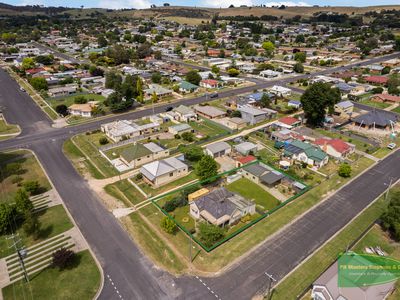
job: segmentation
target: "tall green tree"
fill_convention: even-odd
[[[218,173],[218,166],[214,158],[208,155],[204,155],[197,163],[195,167],[195,171],[197,176],[198,176],[201,181],[204,180],[211,178],[217,175]]]
[[[185,78],[186,80],[187,81],[195,85],[199,85],[200,82],[202,78],[201,77],[196,70],[192,70],[187,73]]]
[[[313,126],[320,126],[324,121],[327,109],[332,113],[334,109],[334,105],[340,101],[341,99],[340,91],[336,88],[332,88],[329,84],[323,83],[315,83],[310,85],[301,97],[301,101],[307,122],[308,125]]]

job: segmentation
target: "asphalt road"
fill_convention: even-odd
[[[79,64],[90,63],[90,61],[86,59],[81,58],[79,59],[76,58],[71,55],[64,53],[58,50],[52,48],[46,45],[36,42],[32,42],[36,47],[44,51],[48,51],[54,55],[55,56],[61,58],[65,60],[71,61],[72,63]]]
[[[396,180],[400,178],[399,151],[394,153],[373,168],[288,227],[276,237],[266,241],[250,256],[219,277],[213,278],[197,278],[188,276],[176,278],[154,267],[130,239],[114,217],[106,209],[93,193],[62,152],[62,144],[64,140],[77,133],[98,128],[105,120],[60,129],[50,128],[50,121],[26,94],[19,92],[18,86],[4,71],[0,71],[0,104],[7,120],[20,125],[23,131],[19,137],[0,142],[0,150],[24,147],[32,149],[36,154],[74,219],[93,250],[103,269],[105,277],[104,286],[99,299],[214,299],[218,297],[222,299],[248,299],[258,291],[266,283],[265,270],[280,279],[329,238],[386,189],[390,179]],[[284,85],[289,82],[308,75],[303,75],[299,77],[267,82],[241,90],[229,91],[219,94],[223,97],[277,84]],[[151,109],[127,113],[123,118],[136,118],[151,114]],[[205,101],[204,96],[179,102],[189,105]],[[155,112],[166,110],[167,104],[156,108]],[[367,64],[384,60],[377,58],[362,63]],[[111,116],[106,121],[116,120],[122,116]],[[385,60],[399,55],[394,54],[383,58]],[[327,74],[326,70],[314,74]],[[334,71],[346,70],[341,67]]]

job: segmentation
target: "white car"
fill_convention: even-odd
[[[21,87],[20,86],[20,91],[25,92],[25,89]]]
[[[387,145],[387,148],[391,150],[393,150],[396,146],[396,144],[395,143],[391,143]]]

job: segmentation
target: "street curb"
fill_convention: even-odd
[[[82,233],[80,229],[77,225],[74,219],[70,213],[63,200],[58,193],[57,189],[54,186],[51,180],[41,162],[38,158],[33,150],[24,148],[20,148],[6,152],[14,152],[19,150],[31,152],[40,166],[49,182],[53,189],[57,194],[61,200],[61,204],[64,208],[66,212],[73,224],[79,232],[83,238],[88,247],[88,249],[92,256],[97,266],[100,273],[101,281],[97,291],[96,294],[93,299],[98,299],[99,296],[103,289],[104,285],[104,272],[102,267],[100,263],[94,253],[90,245]]]

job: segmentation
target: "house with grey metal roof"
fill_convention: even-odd
[[[157,84],[153,84],[149,86],[149,88],[144,90],[144,91],[147,96],[151,96],[155,93],[158,97],[162,98],[164,97],[171,96],[173,92],[174,91],[165,88]]]
[[[143,176],[143,179],[148,183],[155,187],[157,187],[166,184],[184,176],[188,175],[188,167],[186,164],[174,157],[170,157],[168,158],[156,161],[146,164],[141,167],[140,172]]]
[[[217,143],[210,144],[206,146],[204,151],[206,154],[211,156],[215,158],[230,154],[231,152],[231,147],[228,143],[224,142],[215,142]]]
[[[270,167],[260,162],[249,165],[244,167],[241,172],[244,177],[258,184],[264,184],[269,187],[272,187],[280,183],[285,176],[281,173]]]
[[[253,125],[263,121],[272,118],[275,114],[276,116],[276,111],[269,109],[260,109],[249,105],[246,105],[238,107],[238,109],[241,113],[241,118]]]
[[[177,114],[178,118],[179,121],[184,122],[195,121],[197,118],[195,111],[191,108],[187,106],[183,105],[179,105],[179,106],[173,109],[173,113],[174,112]]]
[[[204,195],[189,203],[190,207],[190,214],[196,219],[202,219],[210,223],[218,226],[231,225],[238,221],[244,216],[250,214],[250,215],[255,213],[255,203],[248,200],[238,194],[233,193],[222,187],[223,188],[218,188]]]
[[[194,107],[195,112],[199,115],[207,118],[210,119],[222,118],[226,116],[226,112],[219,109],[215,107],[207,105],[205,106],[203,106],[198,105]]]
[[[193,130],[191,126],[189,124],[185,123],[180,123],[182,124],[177,124],[169,126],[167,131],[175,135],[177,134],[181,135],[180,134],[187,132],[192,132]]]
[[[253,143],[249,142],[242,142],[242,143],[235,145],[234,148],[236,151],[243,155],[247,155],[251,153],[251,152],[254,153],[257,151],[257,145]]]

